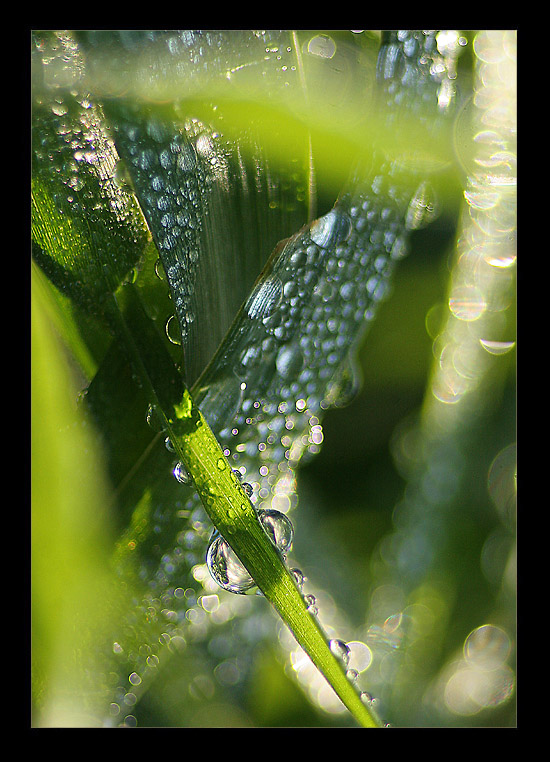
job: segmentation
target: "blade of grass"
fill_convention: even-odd
[[[162,416],[165,430],[177,455],[185,465],[207,513],[217,529],[230,545],[265,597],[274,607],[303,649],[328,681],[359,724],[364,727],[378,727],[379,723],[346,676],[344,666],[331,651],[328,640],[315,617],[309,611],[295,580],[261,525],[255,511],[208,424],[175,370],[169,371],[168,363],[158,359],[164,348],[159,339],[157,354],[150,351],[155,329],[144,312],[134,288],[129,285],[119,291],[110,305],[112,323],[117,326],[150,399]]]
[[[103,653],[98,643],[108,642],[109,634],[119,626],[124,607],[131,598],[132,590],[127,585],[122,593],[117,578],[109,566],[113,528],[108,508],[110,491],[101,449],[88,422],[83,423],[81,412],[74,404],[78,389],[64,349],[50,317],[51,310],[34,267],[31,276],[31,395],[32,417],[31,446],[32,469],[31,492],[32,693],[33,727],[87,727],[101,724],[100,718],[107,713],[110,696],[104,677]]]

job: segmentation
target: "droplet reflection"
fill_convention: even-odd
[[[218,535],[210,544],[207,553],[206,561],[209,572],[218,585],[224,589],[237,594],[243,594],[252,588],[255,584],[253,579],[224,538]]]

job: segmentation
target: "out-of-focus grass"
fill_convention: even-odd
[[[108,568],[108,556],[111,544],[109,509],[109,489],[101,453],[94,434],[77,409],[78,386],[59,337],[53,326],[52,305],[33,269],[31,312],[32,367],[31,380],[32,425],[31,454],[32,463],[31,486],[32,573],[31,578],[32,608],[32,674],[33,726],[87,726],[98,701],[98,635],[105,632],[114,610],[115,585]]]

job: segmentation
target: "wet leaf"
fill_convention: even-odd
[[[86,311],[101,316],[102,301],[115,290],[139,263],[147,241],[147,232],[142,215],[132,195],[123,193],[116,179],[118,155],[107,133],[102,110],[82,93],[67,92],[63,86],[38,91],[33,106],[32,153],[32,223],[33,257],[55,285]],[[53,46],[57,52],[60,47],[75,78],[82,64],[80,51],[70,36],[56,38],[52,33],[39,38],[43,62],[48,60],[48,48]],[[40,70],[48,71],[45,63]]]

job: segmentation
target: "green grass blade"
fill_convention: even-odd
[[[124,602],[117,578],[110,568],[110,555],[114,532],[110,511],[110,487],[100,446],[92,428],[75,405],[78,386],[50,318],[50,309],[34,270],[31,279],[31,408],[32,412],[31,453],[32,463],[31,500],[32,686],[33,725],[53,727],[82,727],[99,725],[111,699],[107,683],[103,649],[99,648],[120,625]],[[133,594],[129,585],[124,592],[127,600]]]
[[[328,640],[309,611],[295,580],[259,522],[257,514],[206,420],[177,375],[170,374],[168,366],[158,361],[162,350],[159,343],[159,354],[150,353],[154,339],[133,287],[127,286],[120,304],[113,302],[112,323],[117,309],[119,327],[136,368],[158,412],[164,419],[165,430],[177,455],[185,465],[200,499],[213,524],[230,545],[257,585],[291,630],[299,643],[328,681],[359,724],[365,727],[377,727],[379,723],[361,700],[360,695],[345,675],[345,669],[330,649]]]

